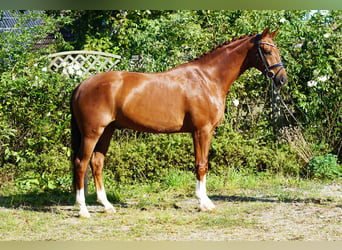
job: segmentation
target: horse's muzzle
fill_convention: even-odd
[[[277,78],[279,79],[276,79],[276,84],[279,86],[283,86],[287,83],[288,79],[287,81],[287,76],[285,75],[281,75]]]
[[[287,82],[288,81],[286,73],[284,69],[283,69],[281,73],[280,71],[274,76],[270,77],[273,81],[277,87],[280,87],[284,86]]]

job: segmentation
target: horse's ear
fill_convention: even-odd
[[[275,31],[270,34],[270,35],[272,38],[276,37],[276,36],[278,32],[278,30],[275,30]]]
[[[267,36],[270,28],[268,27],[266,27],[262,33],[261,37],[263,38]]]

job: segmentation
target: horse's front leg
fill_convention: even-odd
[[[197,179],[196,190],[196,195],[199,200],[200,206],[200,211],[208,211],[212,210],[216,207],[212,202],[207,195],[206,188],[206,175],[208,171],[208,156],[210,145],[212,134],[212,128],[203,128],[205,129],[198,130],[193,133],[193,137],[195,153],[195,157],[196,175]]]

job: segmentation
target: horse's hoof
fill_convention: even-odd
[[[104,211],[105,214],[109,214],[116,213],[116,211],[114,207],[106,209]]]
[[[214,208],[216,207],[209,209],[205,207],[200,207],[199,210],[199,212],[213,212],[217,209]]]
[[[211,201],[205,204],[202,204],[199,209],[200,212],[210,212],[215,210],[215,206]]]
[[[87,219],[91,217],[88,213],[88,215],[83,214],[79,214],[78,217],[82,219]]]
[[[84,219],[89,218],[91,217],[88,211],[86,212],[79,212],[78,217],[81,218],[86,218]]]

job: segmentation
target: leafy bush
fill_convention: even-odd
[[[341,67],[341,21],[341,10],[315,12],[301,11],[251,11],[247,10],[227,11],[139,11],[130,10],[104,14],[112,15],[107,24],[108,29],[113,31],[111,38],[119,49],[118,53],[126,55],[119,66],[123,70],[148,71],[162,71],[192,59],[224,41],[243,35],[261,31],[268,26],[279,29],[279,34],[276,38],[289,78],[289,83],[285,88],[288,94],[283,94],[287,104],[314,140],[328,144],[331,151],[342,157],[340,135],[342,131],[341,103],[342,89],[338,87],[340,83]],[[272,123],[270,119],[270,87],[264,77],[256,70],[250,70],[244,74],[236,81],[228,98],[230,102],[235,99],[240,101],[237,112],[233,114],[227,111],[227,118],[233,120],[236,131],[242,131],[251,138],[255,136],[263,136],[266,141],[273,140]],[[131,56],[138,56],[138,62],[132,63]],[[293,125],[294,121],[288,117],[288,123]],[[295,102],[290,101],[290,95]]]
[[[192,139],[190,135],[185,134],[159,135],[154,135],[135,133],[124,130],[115,133],[107,155],[105,173],[117,182],[127,183],[138,182],[146,182],[159,180],[171,170],[180,170],[194,172],[195,168],[194,160]],[[218,130],[213,139],[209,154],[209,172],[216,174],[223,175],[233,169],[246,172],[253,174],[259,172],[279,173],[286,175],[299,176],[301,166],[296,155],[291,152],[288,148],[281,146],[265,144],[261,141],[250,139],[246,139],[242,135],[231,130],[221,131],[225,128],[222,126]]]
[[[310,178],[319,179],[332,179],[337,178],[342,176],[342,165],[338,164],[337,160],[337,156],[332,154],[327,154],[325,155],[313,157],[304,169],[303,173],[306,177]]]
[[[150,135],[133,133],[130,135],[124,135],[125,132],[117,131],[117,132],[112,141],[108,154],[106,164],[107,171],[112,171],[114,179],[120,182],[151,181],[158,179],[169,169],[174,169],[193,170],[194,162],[192,139],[187,135],[176,134],[174,135]]]
[[[74,87],[74,83],[64,78],[50,72],[44,70],[40,63],[45,64],[33,57],[27,60],[27,66],[22,68],[20,72],[12,73],[5,72],[1,76],[0,94],[1,117],[3,126],[0,127],[1,140],[0,161],[1,166],[0,175],[5,175],[16,176],[18,180],[17,188],[22,189],[32,188],[49,189],[53,187],[60,187],[58,177],[65,175],[71,176],[70,171],[70,151],[69,147],[70,133],[70,125],[69,102],[71,92]],[[4,173],[2,169],[7,169]]]
[[[241,170],[251,173],[261,172],[280,173],[286,175],[298,176],[301,167],[296,156],[291,153],[288,148],[278,145],[266,144],[255,139],[250,139],[244,138],[241,134],[233,132],[229,132],[224,136],[217,136],[214,140],[210,152],[211,161],[210,164],[212,171],[220,173],[226,172],[228,168],[232,169]]]
[[[220,174],[232,168],[238,171],[280,173],[297,176],[303,172],[311,178],[334,178],[341,175],[336,158],[329,156],[331,152],[341,157],[341,90],[340,85],[341,65],[341,11],[311,14],[309,19],[307,11],[258,11],[240,10],[210,11],[129,11],[70,11],[26,12],[19,14],[18,28],[24,27],[27,20],[31,18],[44,20],[43,25],[17,33],[2,32],[0,43],[0,175],[1,185],[17,179],[17,188],[24,190],[30,189],[47,190],[57,188],[71,190],[70,157],[70,122],[69,99],[72,91],[81,78],[65,78],[46,70],[47,61],[43,59],[46,54],[64,49],[95,49],[120,54],[123,58],[118,66],[121,70],[144,71],[162,71],[195,58],[219,44],[234,37],[262,31],[267,25],[280,31],[276,41],[281,51],[282,59],[287,65],[289,83],[285,88],[295,100],[293,104],[285,93],[285,101],[305,127],[303,138],[310,138],[308,146],[314,155],[322,155],[322,157],[314,157],[303,171],[303,151],[296,151],[287,144],[275,141],[270,116],[270,87],[265,78],[256,70],[249,70],[235,82],[227,99],[225,121],[216,129],[210,152],[210,170]],[[145,181],[162,178],[169,169],[194,170],[193,142],[189,135],[151,135],[122,130],[115,132],[106,162],[105,176],[121,182]],[[41,50],[32,50],[35,42],[51,32],[55,33],[56,43]],[[76,41],[69,43],[64,42],[59,31],[60,26],[75,31]]]

